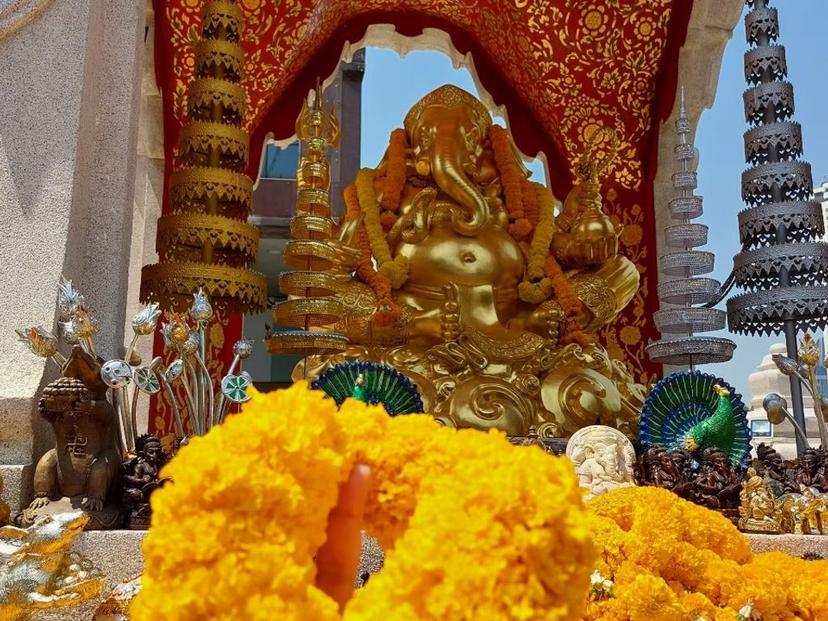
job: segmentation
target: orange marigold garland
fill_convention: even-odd
[[[525,178],[521,173],[507,131],[499,125],[491,125],[489,133],[495,161],[501,180],[505,197],[506,209],[510,219],[509,232],[516,240],[520,241],[528,238],[532,231],[532,222],[526,217],[523,192]]]
[[[392,325],[400,316],[400,308],[391,295],[391,283],[387,276],[377,272],[373,267],[371,245],[365,225],[361,223],[358,227],[356,240],[360,253],[356,272],[358,277],[370,287],[376,296],[378,309],[373,314],[372,319],[377,325],[384,326]],[[347,212],[346,218],[350,220],[359,218],[360,208],[356,186],[350,185],[344,190],[344,196]]]
[[[363,220],[370,244],[371,251],[379,266],[378,271],[389,279],[392,288],[400,288],[408,277],[408,263],[406,257],[399,255],[393,258],[387,241],[380,217],[379,207],[374,190],[374,169],[364,168],[358,172],[356,180],[356,189]]]
[[[553,200],[551,192],[543,184],[530,183],[535,195],[539,219],[530,245],[525,279],[519,286],[519,296],[528,303],[540,304],[554,294],[566,316],[565,336],[561,339],[564,343],[575,342],[583,346],[591,342],[591,338],[581,330],[579,320],[582,310],[582,305],[570,281],[564,273],[556,259],[549,250],[555,228]]]
[[[406,152],[407,144],[406,133],[404,129],[399,128],[392,131],[386,159],[386,174],[382,191],[381,208],[387,211],[395,213],[399,210],[401,196],[406,180]]]

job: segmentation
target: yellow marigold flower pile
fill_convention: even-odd
[[[188,620],[368,621],[475,620],[571,621],[582,615],[595,558],[588,521],[571,463],[536,450],[513,446],[500,434],[442,428],[429,416],[389,417],[383,409],[351,400],[338,411],[333,401],[299,383],[284,391],[254,396],[243,411],[203,437],[194,438],[164,470],[175,481],[153,494],[153,522],[145,543],[143,589],[130,610],[133,621]],[[387,554],[384,568],[349,603],[341,616],[334,601],[315,587],[314,555],[324,541],[327,517],[336,500],[339,486],[358,462],[372,468],[372,488],[366,510],[366,531],[378,537]]]
[[[593,499],[588,504],[592,517],[595,541],[600,551],[596,568],[602,576],[614,582],[614,597],[590,603],[582,619],[592,621],[695,621],[700,618],[709,621],[736,621],[739,610],[750,603],[764,621],[819,621],[828,619],[828,561],[805,561],[781,553],[753,554],[746,538],[722,515],[683,500],[666,490],[646,487],[622,489]]]

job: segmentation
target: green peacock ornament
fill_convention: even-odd
[[[354,398],[370,404],[382,404],[390,415],[394,416],[399,414],[420,413],[424,412],[424,406],[417,386],[407,377],[389,365],[364,361],[344,361],[323,372],[311,385],[312,388],[324,391],[340,405],[348,398]]]
[[[745,467],[749,461],[751,436],[746,416],[746,409],[739,394],[721,378],[697,371],[686,371],[672,374],[658,382],[652,389],[645,402],[640,421],[640,432],[641,444],[645,449],[654,446],[672,450],[679,448],[698,451],[711,447],[716,447],[724,451],[734,466]]]

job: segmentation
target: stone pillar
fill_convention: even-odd
[[[29,501],[23,465],[33,463],[53,440],[35,415],[35,401],[44,384],[58,375],[52,365],[29,353],[18,341],[13,329],[39,324],[54,330],[56,319],[56,285],[62,273],[75,281],[99,321],[97,344],[101,357],[113,357],[123,346],[136,158],[136,145],[145,0],[61,0],[51,4],[16,31],[0,39],[0,266],[0,413],[0,473],[6,481],[4,496],[14,509]]]
[[[135,183],[132,218],[132,232],[129,250],[128,285],[123,344],[127,348],[134,334],[131,325],[132,318],[143,308],[140,298],[141,269],[144,265],[157,263],[156,239],[157,221],[162,211],[164,180],[164,149],[162,97],[156,84],[154,62],[154,17],[151,0],[146,0],[146,32],[143,39],[143,56],[139,98],[140,104],[136,152]],[[138,415],[138,433],[144,433],[147,428],[147,419],[149,408],[149,398],[143,395],[139,398]],[[145,364],[153,358],[153,338],[142,337],[135,349]]]

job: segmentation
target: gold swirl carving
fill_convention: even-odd
[[[225,112],[230,111],[240,119],[246,115],[246,94],[243,86],[225,80],[214,78],[196,78],[189,84],[188,93],[188,110],[191,117],[196,118],[202,118],[202,111],[211,112],[214,105],[222,105]]]
[[[588,308],[592,315],[591,319],[584,329],[589,332],[593,331],[609,323],[618,311],[615,293],[609,283],[601,277],[593,274],[584,274],[573,279],[573,283],[576,294],[583,304]]]
[[[464,327],[460,340],[466,339],[491,362],[504,362],[515,363],[523,359],[533,356],[545,345],[546,341],[542,336],[529,332],[522,332],[514,339],[507,341],[495,339],[472,327]]]
[[[210,196],[216,196],[219,201],[226,202],[234,202],[239,204],[248,211],[252,208],[252,180],[244,174],[222,168],[193,167],[179,169],[172,173],[170,181],[170,195],[174,209],[195,200],[205,200]]]
[[[188,214],[173,214],[163,216],[158,220],[157,245],[158,252],[163,255],[174,249],[176,245],[201,246],[208,242],[215,248],[228,249],[241,252],[253,262],[256,258],[259,241],[259,231],[257,227],[240,221],[216,215]]]
[[[504,431],[509,435],[523,435],[526,430],[526,421],[531,419],[534,409],[530,401],[506,381],[499,378],[476,376],[460,383],[454,388],[449,410],[449,417],[457,427],[495,428]]]
[[[541,400],[547,412],[542,418],[552,419],[554,434],[567,436],[588,425],[601,424],[615,427],[631,437],[637,435],[637,421],[643,401],[636,398],[643,393],[643,388],[633,383],[627,373],[624,377],[617,375],[618,368],[600,346],[594,344],[583,350],[578,346],[568,346],[543,380],[541,387]]]
[[[276,324],[303,328],[313,326],[321,327],[337,322],[344,310],[340,301],[334,299],[318,298],[297,298],[280,302],[273,311],[274,320]]]
[[[237,127],[220,123],[205,121],[194,121],[182,127],[179,136],[179,149],[180,157],[185,158],[191,154],[205,154],[212,150],[218,151],[222,159],[231,157],[243,166],[247,166],[249,151],[249,136],[246,131]]]
[[[241,8],[234,2],[223,0],[217,0],[204,4],[202,11],[202,25],[205,36],[215,36],[215,32],[220,28],[225,29],[227,39],[238,40],[240,36],[243,26],[243,17]]]
[[[200,76],[210,72],[211,68],[221,67],[236,79],[240,77],[243,70],[244,60],[244,51],[238,44],[227,41],[206,39],[194,43],[195,53],[196,71]]]
[[[163,308],[187,308],[192,300],[192,293],[202,287],[215,305],[225,310],[251,312],[262,312],[267,306],[267,281],[266,276],[258,272],[221,265],[215,265],[192,262],[170,262],[145,266],[142,270],[141,299],[148,302],[155,301],[160,303]]]

